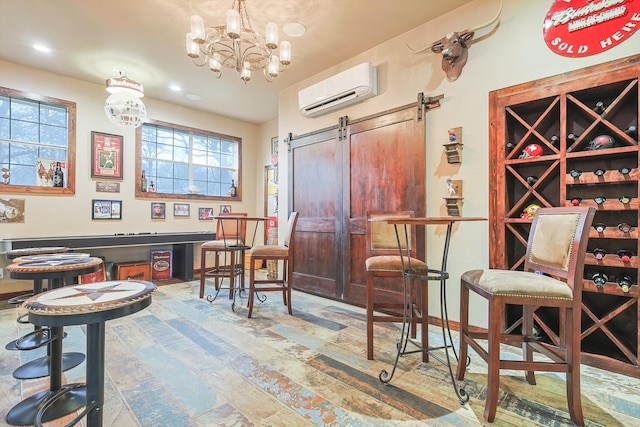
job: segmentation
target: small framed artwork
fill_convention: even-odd
[[[220,205],[220,213],[231,213],[231,205]]]
[[[199,208],[198,211],[198,216],[199,220],[213,220],[214,217],[213,208]]]
[[[93,178],[110,179],[117,179],[121,180],[123,177],[123,137],[121,136],[92,131],[91,134],[91,175]]]
[[[278,154],[278,139],[277,137],[273,137],[272,139],[271,137],[271,154]]]
[[[151,205],[151,218],[154,219],[165,219],[165,208],[166,204],[163,202],[152,202]]]
[[[92,202],[92,219],[97,220],[118,220],[122,219],[122,200],[101,200],[93,199]]]
[[[173,204],[174,210],[174,216],[177,217],[189,217],[190,215],[190,206],[189,204],[179,203],[175,203]]]

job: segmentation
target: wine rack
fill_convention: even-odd
[[[596,212],[585,258],[581,346],[583,363],[640,378],[639,287],[640,250],[639,241],[640,181],[638,133],[640,94],[640,54],[622,59],[490,92],[490,169],[495,175],[490,178],[490,268],[523,270],[531,216],[537,207],[587,205],[595,207]],[[552,345],[560,345],[558,334],[560,320],[558,310],[540,309],[535,311],[535,325],[540,339]],[[521,308],[509,306],[506,313],[505,328],[508,333],[522,326]]]

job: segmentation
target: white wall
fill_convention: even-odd
[[[298,135],[337,124],[338,117],[346,115],[355,119],[413,102],[420,91],[429,96],[444,94],[440,107],[426,114],[427,174],[427,216],[446,215],[443,198],[446,192],[446,177],[463,180],[463,216],[489,217],[488,188],[492,175],[488,168],[488,92],[497,89],[640,53],[640,31],[618,46],[598,55],[582,58],[566,58],[553,53],[545,44],[541,26],[553,0],[505,0],[499,26],[493,31],[487,29],[476,32],[476,40],[469,49],[469,59],[458,81],[448,82],[440,66],[441,57],[432,53],[411,54],[405,44],[417,48],[429,45],[449,32],[472,27],[493,17],[500,3],[496,0],[476,0],[452,12],[427,23],[282,91],[279,97],[279,130],[281,140],[289,132]],[[297,91],[366,60],[378,67],[379,95],[364,102],[314,119],[305,118],[298,113]],[[454,228],[449,259],[448,304],[450,319],[459,319],[459,277],[465,270],[488,267],[488,222],[457,224]],[[447,129],[463,126],[463,142],[462,165],[447,164],[441,145],[448,141]],[[427,228],[427,261],[430,266],[439,266],[445,231],[445,226]],[[479,299],[471,302],[471,323],[486,327],[486,306]],[[439,316],[439,297],[435,285],[430,293],[430,315]],[[287,203],[286,188],[280,188],[280,201]],[[282,157],[280,173],[285,177],[288,169]],[[287,211],[281,208],[281,216]]]
[[[0,197],[25,199],[25,223],[0,223],[0,239],[35,237],[71,236],[139,232],[178,232],[212,230],[216,221],[198,221],[198,207],[213,207],[215,212],[219,212],[219,205],[228,202],[169,199],[138,199],[134,197],[135,175],[135,129],[116,126],[109,122],[104,112],[104,103],[108,95],[104,86],[80,81],[14,64],[0,61],[0,86],[44,96],[68,100],[76,103],[77,116],[76,125],[76,195],[49,196],[9,193],[2,193],[0,188]],[[263,158],[268,158],[271,137],[277,134],[275,121],[261,126],[245,123],[177,106],[143,97],[149,118],[235,136],[242,138],[242,202],[230,202],[234,212],[247,212],[252,215],[263,215],[263,206],[260,201],[263,193]],[[120,193],[99,193],[95,191],[95,182],[100,179],[91,178],[90,163],[90,142],[91,130],[124,136],[123,171]],[[91,219],[91,199],[122,200],[122,221],[96,221]],[[91,255],[105,255],[109,261],[121,261],[148,258],[148,247],[129,250],[106,250]],[[152,201],[166,202],[166,220],[150,220],[150,205]],[[173,202],[190,203],[190,218],[173,218]],[[1,279],[2,293],[9,292],[8,281]],[[199,252],[194,262],[199,263]],[[3,263],[0,258],[0,269]]]

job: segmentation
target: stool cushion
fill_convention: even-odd
[[[240,246],[245,245],[241,239],[227,239],[225,240],[220,240],[208,241],[202,244],[201,249],[214,250],[223,250],[227,247],[232,246]]]
[[[404,262],[404,267],[409,269],[409,261],[412,269],[415,268],[427,268],[426,263],[413,257],[409,258],[405,256],[402,257],[391,255],[376,256],[370,257],[365,260],[366,271],[402,271],[403,267],[402,262]]]
[[[483,290],[491,294],[501,296],[518,296],[535,297],[551,299],[573,300],[573,294],[572,289],[566,283],[548,276],[531,272],[487,269],[485,270],[479,269],[465,272],[461,277],[462,280]]]
[[[258,245],[251,248],[250,253],[251,256],[260,257],[288,257],[289,253],[289,247],[280,245]]]

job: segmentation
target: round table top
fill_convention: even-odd
[[[50,255],[35,255],[14,260],[14,262],[6,267],[10,273],[33,273],[46,272],[69,271],[102,265],[102,259],[95,257],[90,257],[85,254],[63,254],[52,254]]]
[[[78,253],[74,252],[72,253],[47,253],[24,255],[18,257],[12,260],[13,263],[21,263],[27,261],[38,261],[54,259],[61,260],[65,260],[83,258],[89,258],[92,256],[88,253]]]
[[[50,254],[67,252],[70,249],[66,247],[58,247],[38,247],[30,248],[14,249],[7,252],[7,257],[10,259],[29,255]]]
[[[93,323],[121,317],[143,309],[150,304],[152,294],[157,287],[151,282],[134,280],[116,280],[109,281],[67,286],[44,292],[30,298],[22,305],[29,313],[29,320],[38,325],[54,326]]]

